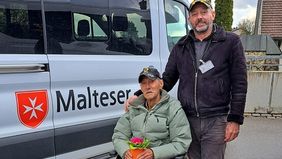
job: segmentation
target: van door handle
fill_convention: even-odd
[[[6,65],[0,64],[0,74],[15,73],[31,73],[40,72],[44,72],[49,70],[48,64],[14,64],[12,65],[8,64]]]

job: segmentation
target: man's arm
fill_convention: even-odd
[[[177,67],[177,60],[176,55],[177,57],[177,52],[173,49],[168,59],[165,70],[162,75],[162,78],[164,82],[164,87],[162,88],[168,92],[173,88],[177,81],[179,77],[179,73]],[[142,94],[142,92],[143,91],[139,90],[134,93],[135,96],[138,96]]]
[[[246,100],[247,86],[247,75],[246,60],[245,55],[242,44],[239,37],[237,36],[236,36],[234,41],[235,41],[233,46],[232,48],[232,52],[230,68],[231,72],[230,71],[231,85],[231,103],[230,112],[228,116],[227,121],[231,122],[235,122],[239,124],[243,124],[244,114],[245,104]]]
[[[244,116],[244,112],[246,99],[247,87],[247,72],[245,55],[242,44],[239,37],[237,36],[236,35],[232,51],[230,66],[231,70],[230,76],[231,80],[231,103],[230,112],[227,118],[228,123],[227,124],[225,134],[225,142],[229,142],[235,139],[239,135],[240,125],[243,124]]]
[[[177,67],[177,53],[175,47],[174,47],[170,54],[169,58],[168,59],[164,73],[162,74],[162,78],[164,82],[164,84],[163,89],[167,91],[168,92],[172,89],[178,80],[179,78],[179,73]],[[129,97],[128,101],[127,99],[124,105],[124,108],[126,112],[128,111],[129,103],[132,103],[136,98],[142,94],[142,92],[143,91],[139,90],[134,93],[134,96]]]
[[[162,78],[164,82],[164,86],[163,89],[167,91],[167,92],[171,90],[174,86],[178,80],[179,78],[179,73],[177,67],[177,57],[176,59],[177,53],[175,48],[173,48],[172,52],[171,52],[169,57],[166,66],[164,73],[162,74]],[[142,92],[143,91],[139,90],[134,93],[134,96],[129,97],[129,99],[125,101],[124,108],[127,113],[129,104],[130,103],[136,99],[136,98],[142,94]]]
[[[164,85],[163,89],[167,91],[168,92],[172,89],[178,80],[179,78],[179,74],[177,66],[177,55],[180,53],[177,53],[176,48],[177,47],[174,47],[169,56],[168,61],[166,65],[165,70],[162,75],[163,81],[164,81]]]
[[[120,156],[123,156],[125,153],[129,148],[129,146],[127,142],[131,137],[131,128],[129,118],[129,114],[127,113],[125,113],[118,121],[114,129],[114,133],[112,137],[113,144],[115,149]]]

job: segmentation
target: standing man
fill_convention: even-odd
[[[192,30],[175,45],[169,57],[163,76],[164,86],[164,90],[170,91],[179,79],[178,93],[178,97],[188,118],[191,128],[192,142],[188,150],[188,155],[190,159],[223,159],[227,142],[234,140],[238,136],[240,124],[243,124],[243,117],[245,105],[247,89],[247,74],[245,58],[243,48],[239,37],[232,33],[226,32],[220,27],[213,23],[215,16],[215,12],[211,5],[210,0],[193,0],[189,8],[189,21],[192,26]],[[134,99],[133,96],[128,102]]]
[[[188,150],[188,154],[191,159],[223,159],[227,142],[234,140],[239,135],[239,125],[243,124],[243,116],[245,105],[247,89],[247,74],[245,58],[243,48],[239,37],[232,33],[226,32],[220,27],[214,24],[215,12],[212,8],[211,4],[209,0],[195,0],[190,4],[189,11],[189,21],[193,28],[188,35],[184,37],[176,44],[171,53],[164,73],[163,72],[164,89],[168,91],[171,90],[179,78],[178,97],[181,103],[190,123],[192,136],[192,142]]]

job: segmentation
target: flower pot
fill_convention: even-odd
[[[144,151],[146,150],[144,149],[131,149],[130,151],[132,155],[132,159],[137,159],[137,156],[143,152]]]

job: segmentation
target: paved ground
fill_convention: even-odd
[[[282,119],[280,118],[275,119],[271,119],[259,117],[246,117],[244,124],[241,128],[239,136],[235,141],[230,142],[227,146],[226,155],[226,159],[282,159]]]
[[[230,142],[227,146],[225,159],[282,159],[282,118],[272,119],[265,118],[261,117],[246,117],[244,123],[241,127],[239,137],[234,141]]]

